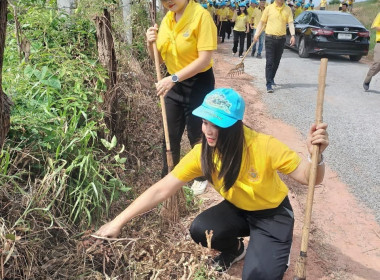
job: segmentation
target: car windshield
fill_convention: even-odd
[[[326,14],[320,14],[318,15],[319,21],[320,23],[324,25],[362,25],[356,18],[352,16],[348,16],[344,14],[341,15],[339,14],[330,15]]]

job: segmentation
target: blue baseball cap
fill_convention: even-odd
[[[240,2],[239,7],[246,7],[246,4],[245,3],[241,3]]]
[[[242,97],[234,90],[230,88],[219,88],[215,89],[206,95],[202,105],[195,109],[192,114],[208,121],[222,128],[226,128],[231,126],[239,120],[243,119],[245,108],[245,103]]]

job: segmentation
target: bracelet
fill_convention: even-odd
[[[325,162],[324,161],[324,157],[322,153],[321,155],[321,160],[318,164],[318,166],[320,166],[324,164]],[[307,160],[311,163],[312,162],[311,157],[310,153],[309,155],[308,153]]]

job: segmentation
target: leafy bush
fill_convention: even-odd
[[[14,29],[14,18],[10,17],[8,29],[4,64],[3,87],[14,103],[11,114],[11,128],[3,151],[13,151],[2,156],[0,168],[9,175],[18,174],[20,170],[30,170],[18,177],[19,190],[24,189],[27,181],[36,182],[37,187],[30,191],[39,199],[31,200],[30,209],[38,206],[45,199],[49,200],[50,196],[58,198],[44,210],[49,212],[54,206],[64,215],[69,216],[72,222],[85,222],[90,223],[108,210],[110,204],[120,193],[130,190],[123,183],[117,172],[123,169],[122,160],[110,156],[117,153],[112,150],[107,150],[100,142],[100,135],[104,134],[103,113],[98,108],[101,101],[101,94],[105,89],[106,72],[97,62],[95,29],[91,21],[79,14],[69,17],[50,7],[32,6],[18,14],[23,37],[31,42],[31,50],[29,61],[19,61],[18,49]],[[21,156],[24,161],[17,161]]]

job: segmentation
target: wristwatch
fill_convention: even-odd
[[[177,83],[179,81],[179,77],[175,74],[173,74],[172,76],[171,74],[171,79],[173,83]]]

